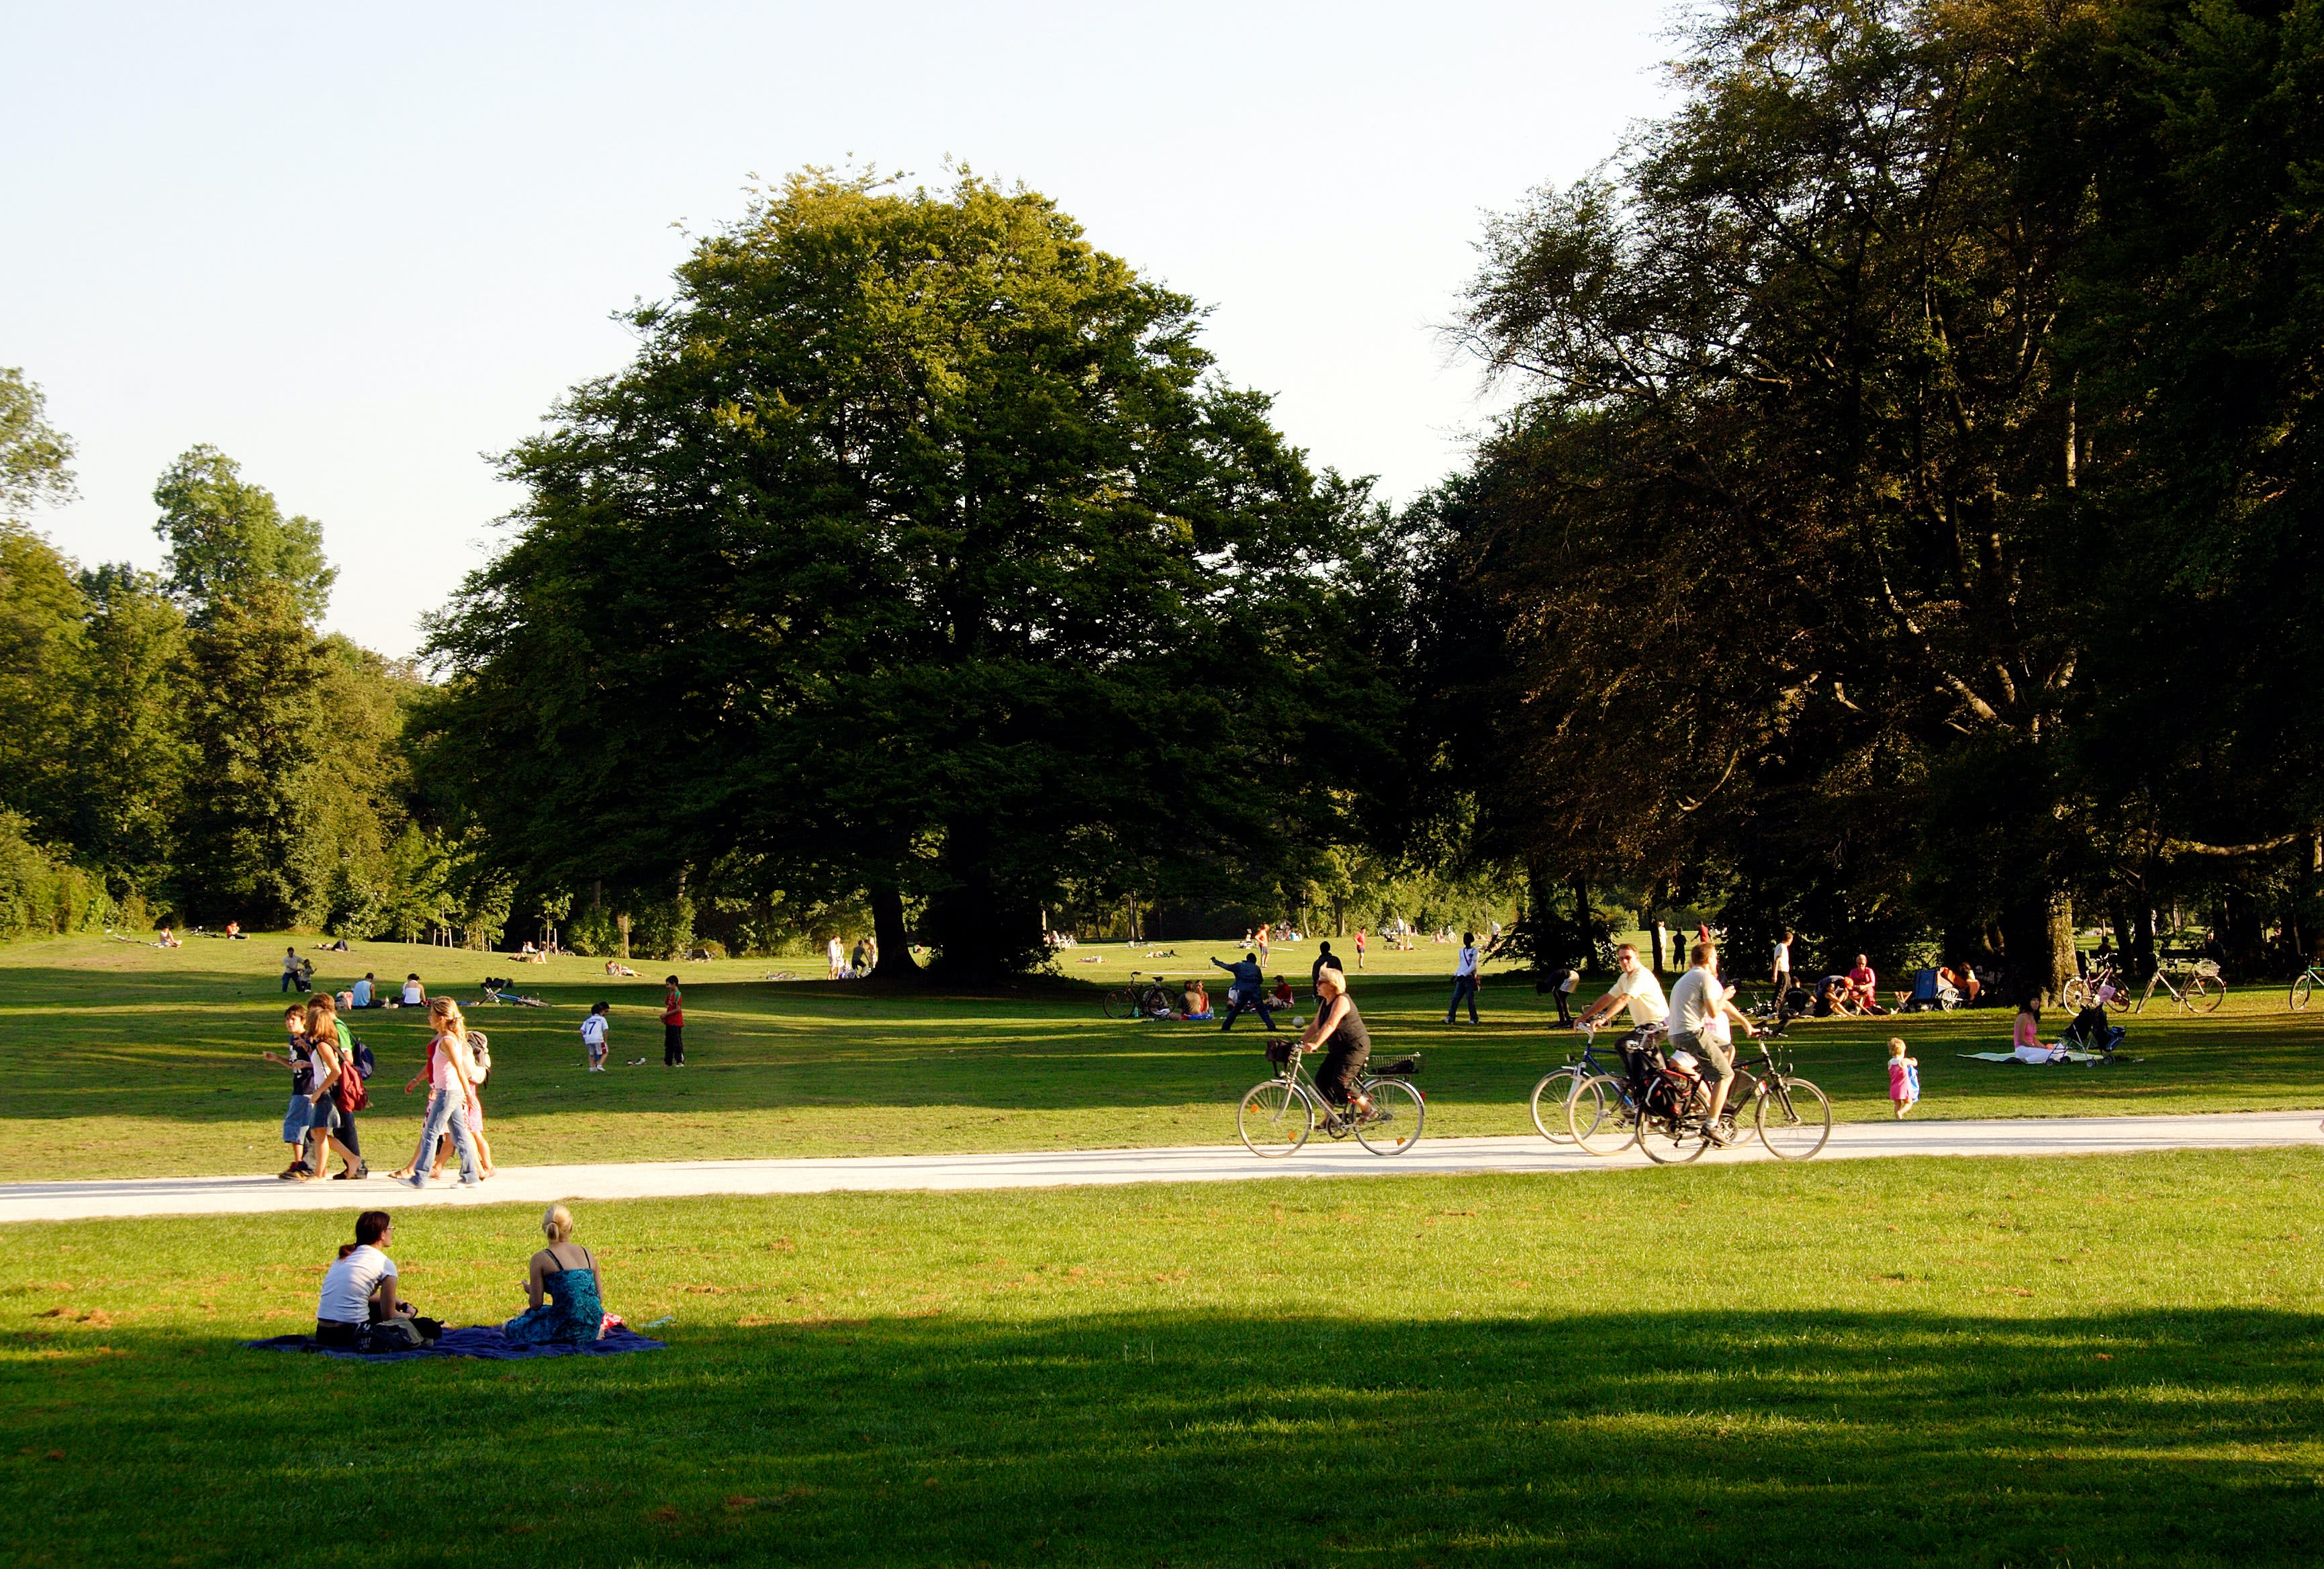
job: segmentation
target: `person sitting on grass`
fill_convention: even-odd
[[[635,977],[637,972],[632,968],[609,958],[605,964],[605,974],[610,976]]]
[[[2064,1060],[2064,1051],[2044,1045],[2040,1038],[2040,1001],[2037,996],[2028,995],[2019,1001],[2013,1042],[2013,1056],[2019,1061],[2037,1065],[2048,1065]]]
[[[1863,1014],[1877,1014],[1886,1011],[1877,1002],[1877,974],[1869,964],[1867,955],[1860,954],[1856,956],[1856,964],[1845,975],[1851,1008]]]
[[[588,1343],[603,1337],[604,1315],[602,1304],[602,1279],[590,1250],[571,1241],[575,1221],[566,1205],[557,1203],[544,1214],[540,1227],[548,1243],[530,1257],[526,1284],[530,1307],[504,1324],[502,1332],[511,1343],[526,1345]]]
[[[385,1211],[365,1211],[356,1221],[354,1245],[341,1245],[337,1260],[326,1273],[319,1295],[314,1339],[321,1346],[353,1349],[361,1347],[371,1324],[414,1315],[411,1306],[399,1299],[396,1264],[384,1250],[392,1241],[392,1221]]]
[[[159,933],[158,946],[164,949],[175,949],[182,946],[182,942],[169,927],[163,927]]]
[[[401,990],[400,1002],[402,1007],[408,1008],[427,1006],[429,1000],[424,987],[417,973],[409,974]]]
[[[1187,983],[1183,1000],[1185,1019],[1188,1021],[1212,1021],[1214,1016],[1206,989],[1199,978]]]
[[[1296,1004],[1296,994],[1285,977],[1278,973],[1271,997],[1274,1007],[1287,1010]]]

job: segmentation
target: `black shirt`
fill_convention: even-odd
[[[1344,974],[1344,970],[1337,954],[1321,953],[1311,966],[1311,989],[1314,987],[1323,970],[1327,967]]]
[[[1368,1032],[1352,1001],[1349,999],[1346,1011],[1340,1023],[1321,1044],[1327,1053],[1368,1054],[1371,1045]]]

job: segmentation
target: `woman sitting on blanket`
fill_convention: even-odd
[[[412,1315],[411,1306],[398,1299],[396,1265],[383,1250],[392,1241],[392,1222],[387,1212],[365,1211],[356,1221],[355,1244],[341,1246],[339,1257],[326,1274],[319,1297],[314,1338],[321,1346],[356,1349],[363,1343],[369,1324]]]
[[[603,1337],[604,1318],[597,1266],[588,1249],[571,1242],[574,1219],[564,1204],[553,1204],[545,1214],[540,1226],[549,1243],[530,1258],[527,1285],[531,1307],[503,1326],[506,1339],[516,1344],[586,1343]]]
[[[2020,1002],[2016,1018],[2013,1056],[2019,1061],[2034,1064],[2049,1064],[2065,1060],[2064,1051],[2043,1045],[2039,1038],[2040,1003],[2037,999],[2029,997]]]

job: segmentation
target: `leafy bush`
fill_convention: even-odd
[[[0,941],[101,928],[112,921],[116,909],[100,879],[32,843],[26,835],[26,820],[14,814],[0,813]]]

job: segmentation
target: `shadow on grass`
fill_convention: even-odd
[[[670,1352],[587,1362],[355,1366],[158,1335],[78,1331],[32,1350],[15,1336],[0,1382],[14,1456],[2,1459],[12,1563],[269,1562],[290,1535],[308,1564],[610,1563],[1363,1564],[1370,1564],[2308,1563],[2320,1554],[2315,1388],[2324,1366],[2317,1316],[2268,1312],[2163,1312],[2114,1324],[1893,1313],[1723,1316],[1648,1312],[1479,1322],[1139,1313],[1012,1325],[937,1318],[681,1329]]]

